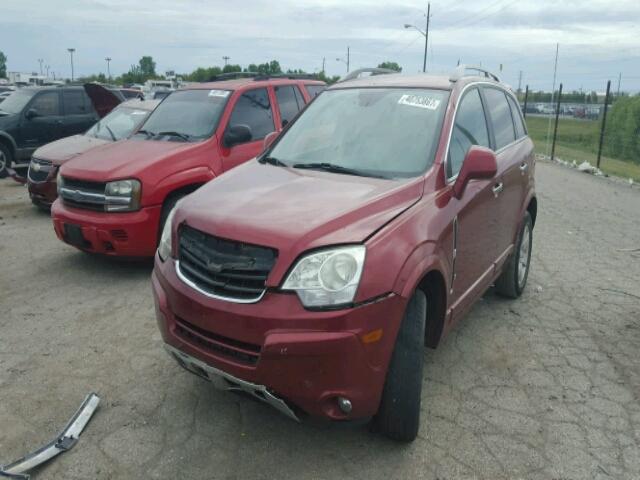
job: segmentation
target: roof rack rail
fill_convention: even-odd
[[[237,79],[245,78],[249,78],[255,81],[274,79],[298,79],[319,80],[318,75],[314,74],[290,74],[286,73],[274,74],[269,74],[257,72],[230,72],[228,73],[224,73],[212,76],[209,81],[212,82]]]
[[[353,80],[358,78],[363,73],[370,73],[372,76],[376,75],[389,74],[400,73],[395,70],[384,68],[378,68],[371,67],[367,68],[361,68],[353,71],[349,73],[343,77],[338,81],[339,83]]]
[[[480,67],[472,66],[463,64],[459,64],[454,70],[451,74],[449,80],[454,83],[463,77],[468,76],[466,73],[468,71],[479,73],[486,78],[492,79],[497,82],[501,82],[498,76],[491,72],[487,70]]]

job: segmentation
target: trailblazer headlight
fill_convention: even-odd
[[[133,179],[108,182],[105,188],[105,211],[132,211],[140,209],[141,186],[140,181]]]
[[[164,224],[158,249],[158,253],[160,258],[163,262],[171,256],[172,246],[172,223],[176,210],[175,206],[170,212]]]
[[[299,260],[283,284],[282,290],[295,291],[305,307],[323,307],[347,304],[352,302],[358,287],[364,263],[366,248],[362,245],[354,245],[323,250],[308,255]]]

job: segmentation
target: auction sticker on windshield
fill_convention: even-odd
[[[225,98],[229,95],[230,91],[224,90],[210,90],[208,96],[211,97],[220,97]]]
[[[409,94],[403,94],[398,101],[398,104],[405,105],[433,110],[437,110],[441,102],[441,100],[428,96],[415,95]]]

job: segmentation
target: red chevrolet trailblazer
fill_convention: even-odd
[[[263,150],[263,139],[271,133],[280,131],[317,94],[324,89],[324,82],[289,78],[254,77],[199,84],[172,93],[162,101],[136,133],[129,139],[102,146],[73,158],[60,168],[57,179],[58,197],[51,209],[56,234],[63,241],[85,251],[110,255],[141,257],[154,255],[164,221],[178,200],[215,177],[258,155]]]

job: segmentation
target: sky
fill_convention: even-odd
[[[40,69],[39,58],[58,76],[70,77],[69,47],[75,48],[74,63],[76,77],[106,71],[106,57],[111,57],[111,74],[115,76],[126,71],[144,55],[152,55],[159,71],[189,72],[200,66],[223,65],[223,56],[231,56],[230,63],[245,65],[277,59],[283,68],[301,68],[309,72],[321,71],[324,59],[327,75],[343,75],[346,71],[345,60],[349,46],[351,69],[374,66],[385,60],[398,62],[406,73],[422,71],[424,38],[417,30],[404,28],[404,24],[412,24],[424,30],[426,25],[426,2],[409,0],[389,2],[369,0],[241,0],[236,2],[208,0],[0,0],[0,49],[8,58],[8,71],[34,72]],[[431,6],[427,70],[434,73],[449,73],[459,61],[471,65],[480,65],[499,74],[502,64],[501,78],[514,87],[529,85],[533,90],[550,90],[552,86],[556,43],[560,44],[557,77],[566,90],[604,91],[609,78],[615,92],[621,73],[621,91],[640,92],[640,1],[562,0],[433,0]]]

